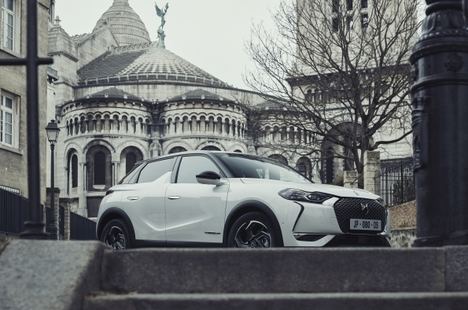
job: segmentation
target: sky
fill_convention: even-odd
[[[158,6],[162,7],[169,2],[169,8],[166,18],[166,48],[201,68],[209,73],[235,87],[248,88],[244,81],[243,76],[249,72],[253,72],[255,67],[247,52],[246,45],[251,37],[251,30],[252,24],[262,23],[268,28],[273,29],[272,13],[277,9],[282,0],[157,0]],[[99,18],[112,4],[113,0],[56,0],[56,15],[60,17],[62,26],[69,35],[73,35],[91,32]],[[157,40],[157,30],[161,19],[155,15],[154,0],[129,0],[130,5],[140,16],[147,28],[153,41]]]

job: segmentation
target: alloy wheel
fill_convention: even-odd
[[[272,247],[272,241],[271,234],[269,229],[266,225],[261,222],[255,220],[251,220],[243,223],[237,230],[235,236],[235,246],[241,248],[268,248]]]
[[[121,227],[116,226],[112,226],[106,235],[105,240],[105,244],[110,247],[114,250],[119,250],[126,249],[127,243],[125,235]]]

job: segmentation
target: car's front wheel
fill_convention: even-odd
[[[100,239],[107,246],[115,250],[122,250],[130,248],[134,245],[131,237],[130,232],[126,224],[120,219],[113,219],[106,224],[103,229]]]
[[[266,248],[282,246],[279,232],[277,231],[268,217],[262,213],[258,212],[250,212],[241,216],[234,222],[229,231],[227,241],[227,247],[248,248]]]

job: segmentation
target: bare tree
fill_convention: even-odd
[[[411,134],[409,91],[411,73],[408,60],[419,26],[417,18],[418,0],[371,0],[367,1],[313,0],[299,0],[295,2],[283,2],[274,16],[276,29],[271,32],[261,25],[255,26],[248,49],[259,70],[246,78],[251,87],[263,94],[276,97],[282,106],[280,115],[286,124],[314,132],[320,142],[311,141],[305,146],[303,140],[298,148],[308,148],[310,154],[319,150],[324,157],[324,144],[329,143],[335,145],[334,152],[362,175],[364,166],[363,159],[365,152],[400,141]]]

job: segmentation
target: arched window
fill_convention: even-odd
[[[169,152],[169,154],[173,154],[183,152],[184,152],[188,151],[184,148],[179,146],[177,147],[172,148]]]
[[[75,149],[71,149],[68,153],[67,158],[67,194],[70,194],[70,189],[73,188],[77,188],[78,186],[78,159],[77,152]]]
[[[73,154],[71,158],[71,187],[73,188],[77,188],[78,186],[78,158],[76,154]]]
[[[269,158],[275,161],[285,165],[288,165],[288,161],[287,158],[282,155],[276,154],[272,154],[274,155],[270,155]]]
[[[112,186],[113,173],[112,172],[112,163],[111,154],[109,150],[105,147],[101,145],[97,145],[90,148],[87,153],[86,156],[87,177],[86,178],[87,182],[87,186],[86,186],[89,191],[103,191]]]
[[[305,101],[308,103],[312,103],[314,98],[313,99],[313,94],[311,89],[308,89],[305,94]]]
[[[204,147],[200,150],[211,151],[220,151],[220,149],[218,147],[214,146],[206,146]]]
[[[135,165],[137,161],[137,157],[135,153],[131,152],[130,152],[126,154],[126,174],[127,174],[132,170]]]
[[[143,154],[138,148],[131,146],[126,148],[122,151],[120,158],[121,167],[121,173],[120,178],[124,175],[126,175],[132,170],[136,163],[143,160]]]
[[[306,157],[302,157],[297,161],[296,168],[300,174],[301,173],[304,177],[311,179],[312,177],[312,167],[310,159]]]
[[[105,179],[106,173],[106,156],[104,152],[100,151],[96,152],[95,151],[93,164],[94,176],[94,185],[105,185],[106,183]]]

